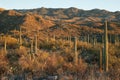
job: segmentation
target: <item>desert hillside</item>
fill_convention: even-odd
[[[108,23],[108,28],[111,34],[120,33],[119,30],[120,29],[119,26],[120,26],[119,22],[120,16],[119,17],[120,12],[111,12],[104,10],[95,9],[91,10],[84,10],[78,9],[73,7],[65,9],[59,8],[58,9],[46,8],[42,7],[42,8],[35,9],[21,10],[6,10],[1,8],[0,13],[0,27],[0,32],[4,32],[10,31],[15,29],[19,29],[19,27],[23,27],[24,28],[28,31],[35,31],[36,29],[38,30],[42,30],[46,32],[46,29],[50,29],[47,31],[51,31],[51,34],[57,34],[56,31],[56,30],[61,31],[58,29],[61,28],[62,29],[64,34],[67,35],[67,34],[65,30],[69,30],[68,31],[66,31],[71,33],[76,35],[78,33],[79,33],[78,36],[81,32],[80,31],[82,28],[82,32],[88,34],[88,32],[95,33],[101,33],[104,25],[104,20],[107,19],[109,24]],[[76,34],[73,32],[75,31],[76,33]],[[50,30],[51,28],[52,30],[52,31]],[[75,30],[76,29],[77,29],[77,31]],[[62,28],[63,26],[63,30]],[[56,26],[56,29],[55,28]],[[92,31],[89,31],[90,30]]]
[[[15,9],[11,10],[7,10],[0,7],[0,55],[0,79],[3,80],[11,79],[12,80],[68,80],[119,80],[120,76],[120,20],[120,11],[112,12],[104,10],[96,9],[90,10],[86,10],[78,9],[73,7],[69,8],[47,8],[41,7],[43,8],[31,9],[25,9],[17,10]],[[56,77],[60,79],[55,79]]]

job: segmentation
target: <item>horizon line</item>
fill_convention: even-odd
[[[118,12],[120,10],[115,10],[115,11],[101,8],[96,8],[86,9],[75,7],[47,7],[41,6],[43,7],[39,7],[29,8],[8,8],[0,7],[1,8],[7,10],[23,10],[27,9],[25,10],[34,9],[44,8],[51,9],[64,9],[75,8],[81,10],[89,10],[87,11],[96,9],[100,10],[103,10],[111,12]]]

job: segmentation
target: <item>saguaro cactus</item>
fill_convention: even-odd
[[[90,40],[89,36],[90,37],[88,33],[87,38],[87,43],[89,43],[89,38]]]
[[[37,35],[35,35],[35,54],[37,54]]]
[[[108,70],[108,38],[107,25],[107,21],[105,21],[105,25],[104,34],[104,49],[105,61],[105,68],[104,66],[106,73]]]
[[[77,46],[77,37],[75,37],[74,44],[75,57],[74,61],[75,59],[75,65],[79,64],[78,63],[78,59]]]
[[[4,44],[4,48],[5,54],[7,51],[7,47],[6,49],[7,45],[6,36],[5,37]]]
[[[99,57],[99,68],[101,73],[103,66],[103,61],[102,56],[103,58],[102,54],[103,56],[102,52],[102,48],[100,48]]]
[[[96,44],[96,36],[94,34],[93,39],[93,46],[97,45]]]
[[[22,37],[21,29],[20,27],[19,32],[19,46],[22,46],[22,38],[21,35]]]
[[[30,51],[31,55],[33,52],[33,40],[31,40],[31,44]]]
[[[69,37],[69,41],[70,47],[71,49],[71,34]]]

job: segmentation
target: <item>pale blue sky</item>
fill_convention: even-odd
[[[76,7],[76,8],[88,10],[96,8],[109,10],[110,11],[120,11],[120,0],[0,0],[0,7],[7,9],[27,9],[38,8],[42,7],[53,8],[63,8]]]

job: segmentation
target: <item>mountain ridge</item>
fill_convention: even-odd
[[[48,17],[52,18],[51,17],[55,19],[57,18],[58,19],[70,19],[76,17],[86,17],[84,18],[89,17],[98,17],[103,19],[107,18],[112,20],[113,19],[114,20],[115,19],[117,20],[115,21],[120,20],[120,16],[118,15],[120,15],[120,11],[118,11],[112,12],[107,10],[101,9],[97,9],[97,8],[89,10],[85,10],[76,8],[75,7],[65,8],[50,8],[40,7],[42,8],[27,9],[12,9],[12,11],[14,11],[24,14],[28,13],[37,14],[43,16],[44,18]],[[6,9],[2,8],[0,10],[3,11]],[[116,18],[111,18],[111,17],[115,17]]]
[[[106,19],[111,23],[108,25],[109,33],[113,34],[116,33],[120,33],[120,27],[119,29],[120,23],[119,25],[120,16],[120,12],[111,12],[104,10],[95,9],[91,10],[85,10],[74,8],[73,7],[64,9],[65,8],[54,9],[50,8],[46,8],[42,7],[42,8],[35,9],[15,10],[9,10],[1,9],[0,14],[0,32],[3,33],[1,32],[5,33],[5,32],[13,30],[17,28],[17,30],[21,27],[22,27],[27,31],[26,33],[27,35],[27,32],[35,32],[36,30],[41,31],[42,31],[42,34],[46,35],[49,30],[52,37],[55,34],[59,34],[59,36],[64,36],[69,34],[65,32],[67,30],[73,35],[71,36],[79,35],[81,34],[80,30],[84,30],[82,32],[82,34],[93,33],[102,33],[103,31],[104,24],[104,20]],[[91,30],[93,32],[88,32]]]

